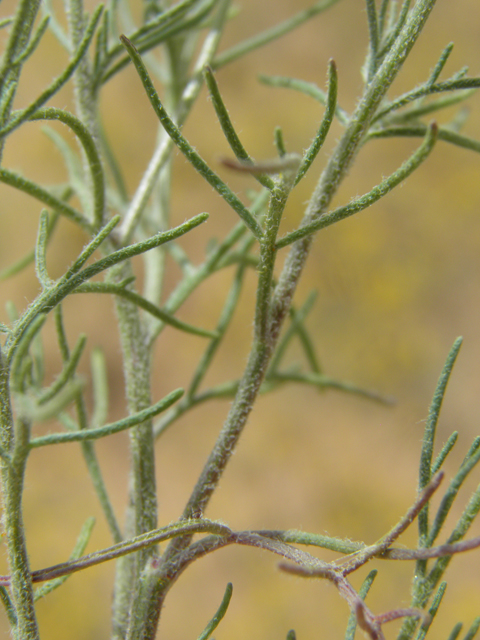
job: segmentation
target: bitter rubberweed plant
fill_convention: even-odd
[[[236,16],[231,0],[160,0],[145,5],[142,24],[137,23],[128,0],[108,0],[88,15],[81,0],[65,0],[66,28],[58,6],[38,0],[19,0],[14,15],[1,21],[8,33],[0,68],[0,157],[6,140],[31,121],[59,121],[69,129],[79,142],[79,154],[54,130],[48,133],[64,157],[69,183],[53,190],[2,166],[0,181],[42,203],[35,250],[2,272],[4,279],[33,264],[41,292],[23,311],[9,307],[11,322],[0,327],[4,335],[0,359],[1,430],[0,443],[3,519],[10,574],[0,578],[0,595],[15,639],[39,639],[35,602],[62,584],[70,574],[108,560],[116,560],[111,638],[135,640],[155,638],[165,598],[182,572],[196,560],[229,544],[252,546],[282,556],[282,570],[302,576],[327,579],[335,585],[352,610],[344,638],[352,639],[358,626],[373,640],[384,639],[383,623],[405,617],[398,640],[422,639],[429,629],[445,590],[443,575],[453,555],[479,547],[480,539],[463,540],[480,508],[480,488],[474,493],[444,544],[436,542],[461,486],[480,460],[480,441],[477,437],[431,519],[430,500],[445,478],[441,466],[457,441],[454,433],[434,459],[435,432],[441,405],[461,340],[454,343],[437,386],[424,432],[417,495],[411,508],[393,529],[372,545],[300,531],[239,531],[205,518],[208,506],[260,393],[272,392],[291,381],[380,399],[376,394],[329,376],[322,371],[305,320],[313,304],[313,296],[297,309],[293,298],[317,232],[369,207],[401,183],[427,159],[439,139],[478,153],[480,143],[459,133],[459,118],[444,126],[424,119],[469,97],[480,85],[464,68],[446,80],[439,80],[453,47],[448,44],[427,80],[400,96],[391,95],[392,86],[433,9],[435,0],[365,2],[369,41],[362,92],[351,114],[337,103],[337,69],[333,59],[328,66],[326,91],[299,78],[261,77],[266,84],[305,93],[326,107],[310,146],[303,152],[287,152],[281,130],[274,132],[278,157],[267,161],[254,161],[235,130],[215,76],[216,70],[286,34],[336,4],[337,0],[322,0],[268,30],[219,53],[219,46],[226,22]],[[22,507],[25,472],[30,455],[36,448],[78,441],[114,543],[108,548],[83,556],[94,523],[88,519],[69,560],[45,569],[31,570]],[[156,439],[198,404],[217,398],[231,398],[231,407],[202,472],[176,522],[165,525],[157,505],[155,462]],[[108,294],[114,299],[122,348],[128,416],[109,424],[104,356],[98,350],[92,354],[93,412],[89,413],[78,366],[87,339],[82,335],[72,349],[68,343],[62,311],[63,300],[74,294]],[[128,66],[135,67],[138,83],[159,121],[158,139],[147,169],[130,198],[121,167],[103,127],[100,99],[105,83]],[[232,210],[232,229],[207,251],[204,261],[196,266],[176,241],[208,220],[203,212],[176,226],[170,220],[172,157],[176,147]],[[260,185],[245,204],[191,144],[181,129],[196,102],[204,81],[233,156],[222,161],[233,170],[250,174]],[[331,202],[364,145],[375,138],[396,137],[423,138],[414,153],[398,168],[367,193],[332,209]],[[207,342],[190,382],[153,403],[150,388],[152,351],[167,324]],[[244,372],[235,379],[205,389],[201,388],[236,310],[246,274],[254,269],[257,280],[252,342]],[[364,602],[377,571],[370,573],[357,593],[347,577],[372,559],[414,561],[415,571],[410,606],[375,615]],[[131,460],[126,527],[119,526],[95,451],[94,440],[128,430]],[[69,60],[63,72],[26,107],[13,109],[25,62],[34,63],[48,29],[66,50]],[[236,270],[216,327],[212,331],[178,319],[175,312],[205,281],[233,264]],[[312,167],[334,120],[344,129],[319,176],[299,227],[279,237],[280,223],[291,193]],[[52,279],[48,267],[49,242],[61,216],[78,226],[87,238],[85,247],[60,277]],[[46,387],[40,333],[52,313],[63,367],[54,381]],[[307,370],[284,367],[284,351],[297,338],[306,356]],[[75,113],[48,104],[67,83],[74,83]],[[180,267],[179,281],[168,296],[163,295],[167,252]],[[416,549],[393,547],[397,539],[417,519],[420,538]],[[207,639],[225,615],[233,590],[229,584],[220,607],[199,638]],[[301,544],[335,551],[341,558],[329,563],[299,548]],[[145,285],[139,292],[131,261],[138,255],[144,256]],[[46,435],[36,435],[36,422],[52,418],[65,429]],[[478,617],[464,638],[472,639],[480,625]],[[161,554],[156,545],[170,541]],[[449,637],[459,637],[458,624]],[[156,88],[163,85],[163,100]]]

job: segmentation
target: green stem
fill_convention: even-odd
[[[93,209],[89,217],[93,224],[94,231],[98,231],[102,227],[105,208],[105,179],[102,164],[95,140],[88,130],[81,121],[72,114],[67,111],[51,107],[44,109],[38,110],[30,116],[30,120],[58,120],[67,126],[74,132],[81,144],[86,157],[91,179],[93,190]]]
[[[1,449],[10,456],[1,458],[1,476],[3,499],[3,522],[8,544],[8,556],[11,579],[11,591],[17,624],[13,632],[16,640],[38,640],[39,636],[34,605],[34,596],[27,552],[22,513],[22,498],[25,468],[28,450],[30,423],[19,415],[14,425],[12,412],[9,385],[9,369],[6,361],[0,352],[0,402],[1,430],[0,435]]]
[[[288,174],[276,183],[271,195],[270,205],[265,224],[265,231],[261,240],[253,341],[246,369],[239,384],[235,400],[210,455],[198,480],[183,513],[184,520],[200,517],[207,505],[232,455],[255,402],[276,343],[271,338],[270,310],[273,278],[276,254],[275,244],[282,215],[294,177]],[[162,558],[161,566],[153,577],[157,582],[152,590],[151,596],[159,616],[161,606],[172,581],[162,579],[162,585],[158,583],[158,576],[168,573],[169,562],[175,562],[175,558],[191,542],[191,536],[184,536],[172,542]],[[176,575],[174,570],[171,575],[174,581]]]
[[[345,131],[322,174],[307,208],[301,227],[314,223],[324,214],[361,145],[377,109],[391,84],[394,80],[420,33],[435,3],[435,0],[420,0],[409,15],[405,24],[372,80],[367,86],[360,102],[353,114]],[[301,239],[292,246],[276,288],[272,308],[272,317],[278,334],[289,308],[313,240],[312,236]]]
[[[289,191],[283,181],[273,189],[263,237],[261,243],[260,260],[258,270],[258,283],[254,327],[254,337],[250,357],[239,387],[235,401],[210,457],[205,466],[183,514],[184,518],[198,517],[198,514],[203,512],[231,456],[255,401],[262,382],[275,345],[271,338],[270,311],[273,277],[276,254],[275,244],[281,217],[285,207]]]
[[[259,238],[261,249],[255,323],[255,333],[246,368],[239,385],[235,399],[224,425],[184,511],[184,518],[196,517],[204,511],[232,454],[245,425],[259,391],[286,315],[289,310],[296,287],[306,261],[312,241],[311,237],[303,238],[294,244],[286,261],[273,296],[271,292],[276,236],[278,226],[277,212],[283,208],[275,201],[278,194],[273,193],[270,214],[267,218],[264,234]],[[319,182],[309,203],[302,225],[313,222],[324,213],[362,143],[375,112],[417,38],[434,4],[434,0],[421,0],[411,12],[399,36],[368,86],[346,130],[320,178]],[[170,544],[162,559],[164,569],[163,576],[168,576],[156,590],[157,606],[161,606],[168,590],[176,577],[175,564],[179,554],[190,542],[190,538],[183,538]]]
[[[85,54],[92,39],[103,10],[103,5],[99,5],[94,12],[86,30],[84,37],[68,65],[62,73],[25,109],[14,112],[8,122],[0,131],[0,135],[3,136],[9,133],[18,127],[30,117],[30,115],[40,108],[54,95],[63,87],[73,74],[79,63]],[[52,21],[50,18],[50,26]]]
[[[178,127],[167,113],[156,91],[152,81],[142,60],[134,46],[125,36],[121,36],[121,40],[132,59],[154,111],[168,134],[187,159],[202,176],[219,194],[241,218],[254,235],[259,239],[262,235],[262,229],[257,221],[236,195],[209,166],[185,138]]]
[[[157,502],[155,476],[154,440],[152,419],[150,418],[130,429],[130,454],[131,458],[129,496],[130,512],[127,516],[127,526],[124,537],[133,537],[157,528]],[[133,303],[117,296],[115,302],[122,347],[127,400],[129,413],[136,413],[145,409],[151,405],[150,388],[150,353],[147,346],[147,337],[141,322],[138,307]],[[137,583],[150,558],[156,555],[155,548],[149,548],[122,560],[119,575],[117,572],[114,615],[114,629],[119,638],[125,633],[128,620],[136,611],[130,611],[134,597],[132,586]],[[131,263],[124,263],[114,270],[111,280],[118,283],[132,275]]]
[[[280,239],[276,244],[277,250],[312,234],[317,231],[368,208],[387,194],[391,190],[400,184],[412,173],[416,170],[432,151],[438,136],[438,129],[436,123],[432,123],[426,130],[426,136],[424,141],[420,146],[404,164],[392,174],[385,179],[368,193],[351,201],[348,205],[342,206],[329,212],[325,212],[313,221],[304,225]]]
[[[35,21],[40,5],[40,0],[21,0],[18,5],[12,30],[2,58],[2,65],[0,69],[0,129],[6,124],[10,115],[12,105],[22,68],[22,62],[21,58],[28,46]],[[0,140],[0,163],[3,155],[4,138]]]
[[[41,202],[55,211],[68,218],[89,234],[94,232],[93,227],[81,212],[72,207],[62,200],[54,196],[48,191],[37,184],[15,173],[4,168],[0,168],[0,181],[28,194]]]
[[[183,395],[183,389],[177,389],[169,394],[160,401],[148,408],[136,413],[130,415],[126,418],[100,427],[86,429],[82,429],[73,432],[57,433],[49,434],[35,438],[30,441],[30,447],[35,448],[43,446],[72,442],[83,442],[98,439],[129,429],[150,419],[167,409]]]
[[[94,82],[89,60],[84,56],[79,62],[74,75],[75,94],[77,111],[81,120],[96,140],[98,139],[97,122],[98,122],[97,111],[97,105],[98,93]],[[87,27],[87,17],[84,10],[83,0],[66,0],[67,13],[69,24],[70,37],[72,45],[72,50],[79,50],[84,39]]]

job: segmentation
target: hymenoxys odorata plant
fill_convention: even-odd
[[[376,394],[330,377],[322,371],[305,323],[313,298],[297,309],[292,300],[317,231],[363,210],[405,180],[428,157],[438,139],[479,152],[480,143],[460,134],[461,117],[442,127],[428,120],[435,112],[465,99],[480,83],[463,69],[447,80],[439,80],[453,45],[447,45],[427,80],[397,98],[390,89],[435,4],[434,0],[365,2],[370,37],[362,93],[352,114],[337,104],[337,70],[333,60],[328,65],[327,91],[296,78],[262,77],[264,83],[305,93],[324,105],[324,114],[308,149],[302,153],[286,150],[281,130],[274,131],[278,158],[259,162],[252,159],[235,131],[215,79],[215,71],[290,31],[337,2],[323,0],[269,30],[219,53],[218,48],[225,23],[235,15],[230,0],[184,0],[174,4],[159,0],[145,5],[143,24],[134,24],[127,1],[108,1],[88,16],[81,0],[65,0],[67,29],[46,0],[19,0],[15,15],[0,23],[9,30],[0,70],[0,134],[2,143],[20,127],[33,120],[59,120],[75,134],[81,150],[77,154],[57,132],[48,133],[64,157],[69,181],[52,190],[1,166],[0,180],[42,203],[35,249],[1,274],[5,278],[33,264],[42,291],[22,312],[9,305],[10,324],[0,326],[5,336],[0,361],[1,426],[0,447],[4,524],[10,572],[0,580],[0,594],[15,638],[39,638],[35,601],[60,585],[71,573],[110,559],[117,559],[112,624],[112,638],[154,639],[165,597],[181,573],[195,560],[228,544],[252,546],[282,555],[282,570],[308,577],[332,580],[352,610],[345,637],[352,640],[357,625],[373,640],[383,639],[383,623],[404,616],[399,639],[423,638],[432,623],[446,587],[441,579],[453,555],[480,546],[480,539],[463,540],[480,507],[480,490],[476,491],[444,544],[436,541],[460,487],[480,458],[480,437],[474,441],[455,477],[450,481],[434,518],[429,517],[429,501],[443,479],[442,464],[456,442],[455,432],[434,458],[435,429],[447,382],[462,340],[456,340],[439,381],[425,428],[417,498],[396,527],[372,545],[298,531],[237,531],[203,516],[259,394],[272,391],[291,381],[332,388],[381,400]],[[35,448],[78,440],[112,536],[112,547],[83,556],[94,523],[88,519],[68,562],[50,568],[31,571],[22,511],[23,478],[30,454]],[[198,404],[216,398],[231,398],[231,406],[217,441],[178,521],[159,528],[155,479],[155,442],[168,427]],[[77,367],[87,339],[82,335],[72,349],[63,323],[62,302],[69,295],[90,293],[113,295],[121,340],[129,416],[107,424],[108,394],[103,354],[96,350],[92,355],[93,411],[89,413]],[[132,62],[159,121],[158,143],[133,197],[128,194],[123,172],[105,133],[99,101],[104,84]],[[209,248],[202,264],[194,265],[176,240],[203,223],[209,217],[203,212],[178,225],[171,224],[169,204],[173,150],[176,146],[238,216],[238,222],[225,237]],[[233,157],[223,162],[234,170],[248,172],[260,185],[245,204],[187,140],[181,131],[205,81]],[[398,169],[363,196],[332,210],[329,205],[364,144],[379,137],[421,137],[419,147]],[[245,370],[238,378],[206,389],[200,389],[237,306],[244,277],[249,268],[257,270],[257,286],[252,345]],[[166,325],[198,336],[208,343],[191,380],[154,404],[149,385],[152,350]],[[357,594],[347,577],[373,558],[414,561],[415,573],[410,606],[375,615],[364,602],[377,572],[371,572]],[[120,527],[104,483],[93,441],[128,429],[131,457],[126,527]],[[66,49],[69,61],[63,72],[25,108],[12,109],[25,61],[37,55],[37,48],[48,28]],[[211,275],[234,264],[237,269],[214,331],[179,320],[175,315],[181,304]],[[327,136],[334,117],[344,130],[320,175],[299,227],[279,238],[279,225],[291,192],[310,169]],[[47,261],[48,246],[61,215],[79,226],[89,239],[84,249],[60,278],[50,278]],[[63,368],[53,383],[46,387],[40,333],[48,315],[53,314]],[[300,340],[309,367],[306,371],[283,366],[283,356],[292,339]],[[162,294],[166,252],[177,262],[182,272],[178,284],[165,300]],[[75,114],[48,104],[67,82],[74,82]],[[418,520],[419,540],[416,549],[394,548],[395,541],[414,520]],[[207,639],[223,617],[233,591],[229,584],[220,608],[200,636]],[[341,559],[327,563],[295,546],[308,545],[337,551]],[[54,417],[65,429],[46,435],[35,435],[35,422]],[[139,292],[130,259],[144,255],[145,285]],[[288,252],[279,276],[274,276],[277,257]],[[464,638],[472,638],[480,625],[478,617]],[[158,542],[171,540],[162,555],[157,548]],[[163,101],[155,88],[160,82],[165,88]],[[458,624],[449,637],[459,637]]]

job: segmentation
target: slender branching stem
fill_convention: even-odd
[[[293,89],[315,99],[324,113],[312,130],[312,141],[302,153],[292,150],[286,131],[277,126],[273,134],[276,158],[259,159],[243,144],[221,94],[222,80],[215,71],[281,37],[336,4],[337,0],[320,0],[271,28],[219,52],[220,39],[235,9],[231,0],[148,0],[140,23],[126,0],[113,0],[87,14],[83,0],[65,0],[68,34],[50,1],[45,0],[46,16],[38,20],[39,0],[19,0],[14,17],[0,21],[0,28],[11,27],[0,66],[0,158],[6,138],[35,120],[57,121],[69,128],[79,146],[75,150],[57,130],[47,132],[61,154],[67,169],[67,183],[49,188],[6,167],[0,167],[0,181],[41,203],[35,248],[0,274],[4,278],[32,265],[40,293],[21,312],[9,305],[10,325],[0,324],[5,339],[0,350],[0,466],[9,575],[0,576],[0,596],[15,640],[36,640],[39,636],[34,602],[62,584],[70,574],[112,560],[117,561],[112,616],[113,640],[154,640],[167,592],[189,566],[206,555],[232,544],[270,552],[282,557],[281,569],[296,576],[330,580],[351,609],[345,640],[352,640],[358,627],[372,640],[385,640],[383,624],[405,617],[398,640],[423,640],[446,592],[442,576],[454,555],[480,547],[480,538],[465,538],[480,509],[480,488],[475,491],[443,544],[438,542],[460,490],[480,461],[480,437],[474,440],[457,472],[450,479],[433,517],[431,500],[445,475],[441,468],[457,441],[457,431],[435,452],[435,432],[446,388],[462,339],[455,340],[437,386],[426,423],[421,453],[417,498],[397,524],[373,545],[297,530],[236,530],[203,517],[260,395],[292,383],[351,393],[384,403],[390,400],[353,383],[326,375],[307,322],[315,297],[294,305],[293,300],[317,232],[362,211],[403,183],[430,156],[438,139],[480,153],[480,142],[458,132],[465,119],[462,111],[447,125],[426,122],[435,113],[458,105],[480,87],[480,80],[461,69],[443,81],[441,77],[452,50],[451,42],[444,48],[424,82],[394,98],[387,95],[435,5],[435,0],[365,0],[364,13],[368,26],[368,53],[363,69],[364,87],[351,114],[337,104],[337,65],[329,61],[326,90],[299,78],[263,77],[263,82],[278,89]],[[91,554],[85,552],[94,521],[86,520],[68,561],[31,571],[22,508],[26,463],[38,448],[70,443],[80,447],[114,544]],[[213,447],[177,521],[161,527],[162,510],[156,487],[155,441],[168,427],[201,403],[227,397],[232,403]],[[88,339],[82,333],[69,348],[63,317],[64,300],[74,292],[91,301],[100,294],[113,296],[122,351],[128,413],[117,421],[108,422],[109,393],[106,361],[98,348],[92,353],[93,407],[91,412],[79,370]],[[150,104],[159,122],[149,164],[130,195],[130,181],[109,137],[109,123],[101,121],[103,86],[131,63]],[[239,219],[225,236],[208,245],[204,256],[195,244],[195,259],[180,239],[209,218],[202,212],[175,226],[171,199],[175,147]],[[397,137],[423,138],[403,164],[362,196],[332,208],[332,201],[367,141]],[[205,81],[221,128],[234,157],[221,159],[224,167],[260,184],[239,196],[191,143],[183,128]],[[184,332],[207,345],[183,389],[166,389],[158,402],[152,402],[151,370],[155,344],[166,326],[171,333]],[[365,602],[377,571],[370,572],[357,592],[349,577],[372,559],[412,561],[415,572],[410,605],[376,615]],[[243,372],[208,386],[212,363],[232,325],[246,279],[255,272],[256,288],[251,341]],[[93,441],[128,430],[130,464],[125,524],[118,523]],[[24,63],[37,56],[48,29],[57,37],[69,56],[63,71],[24,107],[12,110]],[[216,273],[231,270],[232,280],[213,330],[176,317],[180,308],[201,286],[207,289]],[[279,237],[280,225],[292,191],[315,166],[335,118],[342,132],[320,171],[299,226]],[[49,259],[56,222],[64,217],[87,237],[86,245],[56,279]],[[53,310],[61,365],[57,376],[50,381],[40,337]],[[197,637],[208,640],[227,611],[233,589],[230,583],[216,612]],[[70,80],[74,84],[75,114],[49,103]],[[418,518],[418,538],[415,548],[393,547],[398,538]],[[297,339],[307,368],[290,366],[286,352]],[[303,545],[334,551],[338,559],[328,562],[302,549]],[[138,288],[132,259],[142,255],[144,280]],[[37,432],[35,422],[54,418],[56,426],[47,432]],[[180,276],[174,285],[166,275],[171,260]],[[480,626],[480,617],[471,626],[464,640],[471,640]],[[461,630],[456,625],[449,638],[455,640]],[[169,542],[161,555],[158,548],[160,542]]]
[[[0,70],[0,128],[4,127],[9,118],[24,60],[22,57],[28,48],[34,25],[40,5],[40,0],[22,0],[18,3],[11,32],[2,59]],[[0,139],[0,163],[2,158],[5,137]]]
[[[22,512],[22,498],[25,469],[29,447],[30,422],[22,416],[17,416],[15,422],[13,418],[9,385],[9,371],[8,362],[0,351],[0,410],[1,420],[0,445],[5,455],[0,460],[3,501],[3,523],[8,543],[8,556],[11,579],[12,604],[15,614],[16,626],[12,630],[17,640],[37,640],[39,636],[34,603],[32,581],[29,566]]]

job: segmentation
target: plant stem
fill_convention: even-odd
[[[129,507],[127,512],[126,537],[133,537],[157,528],[157,502],[155,480],[153,421],[149,419],[129,430],[131,458],[129,496]],[[137,306],[127,300],[116,296],[116,307],[122,347],[127,400],[130,413],[135,413],[144,409],[151,405],[150,389],[150,356],[146,337]],[[124,637],[129,618],[136,613],[130,610],[135,595],[132,585],[136,585],[150,557],[157,554],[154,546],[120,560],[116,582],[113,621],[114,637]],[[124,263],[114,270],[113,278],[117,283],[132,276],[131,263]]]
[[[286,260],[275,290],[271,294],[275,248],[275,240],[271,242],[276,233],[275,226],[279,221],[271,211],[276,208],[275,199],[279,194],[273,193],[264,235],[260,239],[261,251],[255,323],[255,332],[250,355],[233,404],[222,429],[184,511],[183,518],[200,517],[214,492],[244,428],[257,396],[279,336],[281,328],[291,306],[293,297],[313,240],[312,235],[294,243]],[[361,100],[319,180],[317,186],[309,203],[301,226],[313,222],[325,212],[361,145],[375,112],[416,40],[436,0],[420,0],[413,9],[389,52],[365,90]],[[157,588],[156,595],[161,606],[166,593],[176,577],[173,567],[181,551],[187,547],[191,539],[185,537],[172,541],[162,559],[164,566],[162,587]]]
[[[0,351],[0,407],[1,425],[0,440],[2,449],[8,456],[1,458],[1,476],[3,499],[3,522],[8,544],[8,556],[11,578],[11,588],[16,617],[16,626],[13,632],[16,640],[37,640],[39,636],[34,605],[33,589],[27,553],[22,514],[22,494],[26,461],[28,454],[28,444],[30,425],[28,421],[19,416],[14,424],[11,406],[9,383],[9,365]]]
[[[2,58],[2,64],[0,70],[0,128],[3,128],[7,122],[10,115],[12,105],[22,68],[22,64],[19,60],[27,48],[36,17],[40,6],[40,0],[21,0],[18,5],[12,29],[5,52]],[[4,142],[5,137],[0,140],[0,164],[2,159]]]

